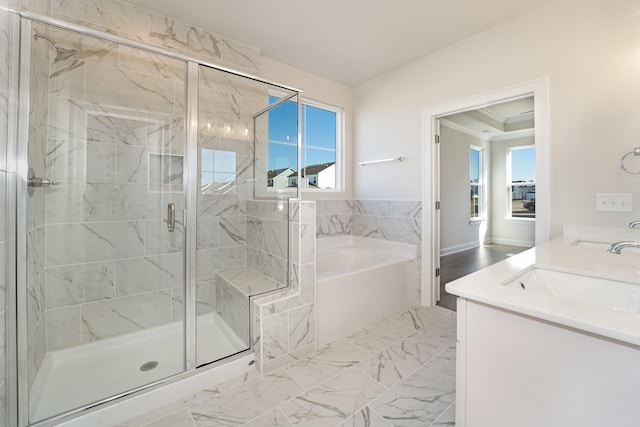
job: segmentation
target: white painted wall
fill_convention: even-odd
[[[352,122],[353,114],[353,89],[338,83],[298,69],[263,56],[261,68],[261,76],[267,79],[284,83],[303,91],[302,97],[345,109],[344,110],[344,153],[345,157],[343,161],[345,180],[344,191],[331,191],[327,190],[321,191],[310,189],[302,191],[302,198],[306,200],[347,200],[353,198],[353,167],[354,163],[352,154],[353,140]]]
[[[421,199],[422,114],[424,109],[546,76],[549,76],[550,156],[550,205],[551,237],[561,235],[563,224],[596,224],[620,226],[640,216],[640,176],[625,175],[618,166],[619,158],[637,146],[640,133],[640,2],[629,0],[555,0],[537,9],[358,86],[355,91],[354,118],[354,159],[359,161],[404,155],[407,161],[381,164],[376,167],[355,169],[354,199]],[[632,214],[594,212],[595,192],[632,192],[636,204]],[[388,179],[389,176],[403,176],[402,180]]]
[[[486,230],[487,222],[470,221],[470,187],[469,150],[471,146],[481,147],[487,149],[487,142],[468,134],[444,126],[440,127],[440,161],[442,166],[440,170],[440,199],[441,203],[440,222],[440,244],[441,254],[447,254],[479,246]],[[483,235],[479,234],[483,230]]]
[[[521,219],[507,219],[506,215],[510,206],[510,199],[507,195],[506,191],[507,185],[507,164],[506,160],[508,148],[519,146],[534,144],[534,136],[509,140],[495,141],[491,142],[492,151],[491,154],[491,192],[493,196],[491,199],[491,241],[495,243],[509,244],[523,246],[533,246],[535,241],[535,222]]]

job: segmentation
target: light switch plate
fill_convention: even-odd
[[[632,197],[631,193],[596,193],[596,211],[607,212],[632,212]]]

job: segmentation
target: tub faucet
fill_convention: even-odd
[[[640,226],[640,220],[636,220],[629,223],[628,226],[629,228],[634,229]]]
[[[607,251],[610,253],[620,254],[623,249],[632,247],[639,248],[640,250],[640,242],[630,241],[620,241],[612,244],[608,247]]]

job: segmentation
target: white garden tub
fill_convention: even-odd
[[[413,245],[355,236],[341,236],[317,239],[317,342],[321,344],[334,340],[365,326],[373,321],[390,316],[418,302],[417,246]]]

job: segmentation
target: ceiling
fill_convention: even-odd
[[[534,125],[534,96],[529,96],[493,104],[476,109],[446,116],[440,119],[444,125],[486,140],[510,138],[532,134]]]
[[[260,49],[264,56],[349,86],[354,86],[384,73],[544,4],[550,0],[320,0],[314,1],[288,0],[126,0],[131,3]]]

